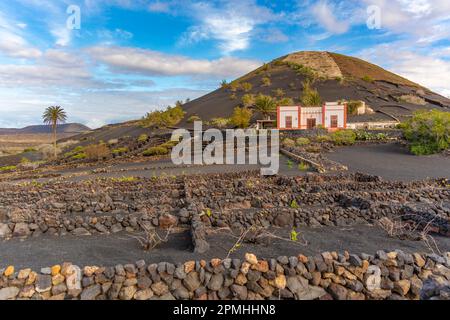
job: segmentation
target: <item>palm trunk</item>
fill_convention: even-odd
[[[57,156],[57,127],[55,122],[53,125],[54,147],[54,157],[56,160]]]

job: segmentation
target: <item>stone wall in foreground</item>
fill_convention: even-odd
[[[434,180],[410,182],[400,182],[384,181],[377,177],[359,174],[345,174],[333,176],[310,175],[303,177],[261,177],[258,171],[252,172],[179,177],[170,177],[116,181],[109,179],[79,182],[62,182],[42,184],[10,185],[0,184],[0,239],[8,239],[12,237],[37,237],[43,234],[58,235],[83,235],[117,233],[123,230],[140,232],[140,224],[164,227],[169,223],[190,226],[193,216],[202,215],[205,225],[216,227],[230,227],[240,232],[252,225],[286,227],[348,226],[363,223],[373,224],[385,217],[410,221],[422,226],[428,226],[432,232],[450,236],[450,191],[446,181]]]
[[[450,252],[443,255],[408,254],[401,251],[387,252],[379,251],[374,255],[354,255],[346,253],[326,252],[320,255],[307,257],[303,255],[266,260],[258,260],[254,254],[246,254],[244,261],[236,259],[214,259],[210,261],[191,261],[178,264],[164,263],[147,265],[144,261],[107,268],[89,266],[82,268],[68,263],[42,269],[38,273],[30,269],[16,270],[11,266],[0,270],[0,300],[11,299],[55,300],[72,299],[92,300],[115,299],[126,300],[183,299],[206,300],[228,299],[247,300],[280,299],[364,300],[373,299],[450,299]]]

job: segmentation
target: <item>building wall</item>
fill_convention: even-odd
[[[331,117],[335,115],[338,117],[338,128],[341,129],[346,128],[346,106],[335,103],[328,103],[323,107],[316,107],[284,106],[278,108],[278,129],[286,129],[286,117],[291,116],[292,118],[292,129],[308,129],[308,119],[316,119],[316,126],[323,126],[327,128],[331,128]]]
[[[347,127],[350,129],[380,129],[391,128],[395,128],[398,123],[399,122],[393,121],[389,121],[387,122],[362,122],[348,123]]]
[[[346,128],[346,107],[343,105],[339,105],[335,103],[327,103],[325,107],[325,121],[324,126],[327,128],[331,128],[331,117],[333,116],[337,116],[338,120],[338,128]]]
[[[282,107],[279,109],[278,116],[278,128],[283,129],[287,128],[286,127],[286,117],[291,116],[292,118],[292,125],[293,129],[300,127],[299,126],[299,107],[295,106],[293,107]]]
[[[323,111],[322,107],[304,107],[306,108],[301,108],[301,129],[307,129],[307,119],[316,119],[316,126],[323,125]]]

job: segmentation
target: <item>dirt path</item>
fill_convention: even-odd
[[[56,171],[51,173],[60,175],[56,178],[48,178],[34,179],[32,180],[40,183],[49,182],[53,180],[80,181],[96,178],[111,178],[132,177],[151,178],[155,176],[167,175],[172,176],[222,173],[252,171],[261,169],[261,165],[202,165],[177,166],[172,163],[170,159],[149,162],[135,163],[126,163],[103,167],[99,166],[86,168],[80,168]],[[279,174],[290,176],[305,175],[306,172],[299,170],[295,163],[290,163],[289,159],[284,156],[280,155],[280,167]],[[30,179],[20,179],[13,182],[17,184],[28,182]],[[107,172],[92,173],[92,170],[105,168]]]
[[[211,248],[208,253],[201,255],[192,252],[190,234],[186,232],[172,235],[169,242],[151,252],[146,252],[141,249],[137,241],[125,233],[84,237],[65,236],[61,237],[41,236],[39,240],[31,239],[23,241],[16,239],[0,243],[0,268],[13,264],[17,268],[31,267],[37,269],[68,261],[82,266],[91,265],[113,266],[117,264],[131,263],[143,259],[148,263],[155,263],[163,261],[174,263],[200,259],[224,258],[236,240],[227,234],[216,234],[208,238]],[[242,257],[245,252],[253,252],[263,258],[275,258],[282,255],[295,255],[301,253],[308,255],[312,255],[327,251],[333,251],[374,254],[378,250],[390,250],[399,249],[409,252],[430,252],[423,242],[405,241],[389,238],[384,231],[374,227],[366,226],[357,226],[349,228],[326,227],[317,229],[305,228],[300,232],[310,244],[303,246],[281,240],[273,240],[270,246],[244,244],[240,250],[231,257]],[[450,238],[434,237],[442,251],[450,251]],[[289,237],[290,230],[280,230],[276,233],[284,238]]]

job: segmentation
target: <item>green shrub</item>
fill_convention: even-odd
[[[320,143],[329,142],[333,141],[332,140],[332,138],[328,135],[320,135],[316,137],[315,140]]]
[[[214,118],[210,121],[210,125],[214,127],[220,128],[224,128],[228,126],[230,122],[230,119],[224,118]]]
[[[250,110],[246,108],[235,107],[233,114],[230,121],[233,126],[241,128],[245,128],[249,127],[252,114]]]
[[[292,160],[288,160],[287,163],[288,168],[291,169],[293,168],[294,162]]]
[[[240,86],[239,82],[235,81],[231,82],[233,83],[230,83],[229,87],[232,92],[236,92],[239,88]]]
[[[253,87],[251,83],[247,82],[245,82],[241,84],[241,88],[245,91],[243,92],[249,92],[251,91]]]
[[[291,202],[290,207],[293,209],[298,209],[299,207],[299,206],[296,200],[295,199]]]
[[[355,143],[356,139],[356,135],[354,131],[350,130],[340,130],[342,131],[337,131],[333,133],[331,137],[334,144],[339,146],[346,145],[352,145]]]
[[[362,101],[358,101],[352,100],[347,103],[347,110],[349,115],[357,115],[358,111],[358,110],[363,104],[363,102]]]
[[[146,127],[165,128],[172,126],[174,126],[180,122],[184,117],[185,113],[181,105],[178,105],[174,107],[169,107],[164,111],[155,111],[147,114],[142,120],[142,126]]]
[[[338,76],[338,77],[335,78],[335,79],[338,83],[343,84],[344,80],[343,78]]]
[[[285,93],[283,89],[279,88],[273,91],[276,97],[281,98],[285,96]]]
[[[147,142],[148,138],[149,138],[147,134],[141,134],[138,138],[138,142]]]
[[[112,150],[112,153],[116,155],[118,154],[122,154],[128,152],[128,148],[124,147],[120,148],[119,148]]]
[[[296,142],[292,139],[288,138],[286,138],[282,141],[282,145],[285,147],[287,147],[292,148],[296,146]]]
[[[80,153],[73,155],[71,158],[74,160],[80,160],[88,158],[86,157],[88,156],[84,153]]]
[[[34,148],[32,147],[29,148],[27,148],[23,150],[23,153],[34,152],[38,151]]]
[[[251,94],[245,94],[242,98],[242,103],[244,107],[250,107],[254,105],[255,101],[255,96]]]
[[[389,137],[386,134],[382,133],[375,134],[364,130],[359,130],[355,131],[356,136],[356,140],[361,141],[378,141],[385,140]]]
[[[298,165],[298,169],[301,171],[307,171],[311,168],[310,167],[307,163],[302,162]]]
[[[130,176],[129,177],[123,176],[125,177],[116,178],[114,177],[110,179],[112,180],[110,181],[119,183],[130,182],[134,182],[140,180],[136,177]]]
[[[387,140],[389,138],[387,134],[383,133],[378,133],[377,135],[376,133],[375,140]]]
[[[277,101],[277,104],[280,106],[293,106],[294,104],[294,100],[292,98],[286,97],[284,98],[283,98]]]
[[[412,118],[401,126],[405,137],[409,142],[411,152],[417,155],[425,155],[437,153],[446,150],[450,148],[450,113],[436,110],[430,111],[421,111],[415,112]]]
[[[78,146],[69,152],[65,153],[64,156],[66,158],[70,158],[77,159],[73,157],[75,157],[81,154],[84,154],[84,147],[82,146]]]
[[[299,146],[305,146],[310,144],[312,142],[307,138],[301,138],[303,137],[296,139],[296,145]]]
[[[17,166],[3,166],[5,167],[0,167],[0,171],[3,172],[9,171],[13,171],[17,169]]]
[[[267,87],[271,86],[272,83],[270,78],[268,77],[263,77],[261,81],[262,81],[263,86]]]
[[[189,123],[193,123],[197,121],[202,121],[202,120],[199,116],[195,115],[194,115],[190,117],[189,117],[187,121]]]
[[[369,83],[373,83],[374,81],[375,80],[371,77],[367,75],[363,77],[362,80]]]
[[[169,151],[167,148],[160,146],[156,147],[154,147],[150,148],[143,152],[143,156],[153,156],[162,155],[166,155],[170,152]]]
[[[166,143],[160,145],[159,147],[168,148],[166,149],[171,149],[178,144],[179,144],[179,141],[169,141],[165,142]]]
[[[317,74],[316,73],[312,68],[305,66],[304,65],[292,62],[289,62],[287,63],[291,69],[297,72],[297,73],[306,77],[310,80],[313,81],[317,78]]]
[[[285,61],[284,61],[279,59],[277,60],[276,60],[272,62],[273,66],[279,66],[277,67],[284,66],[287,64]]]

